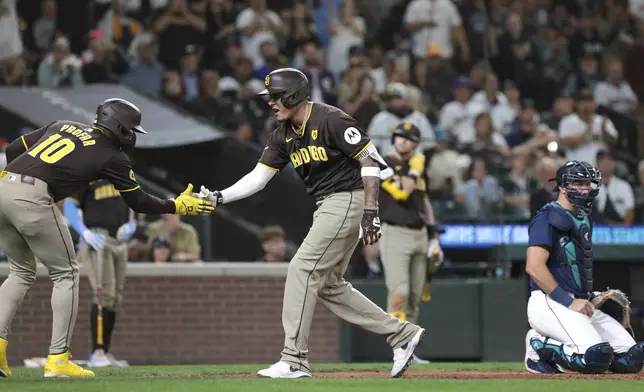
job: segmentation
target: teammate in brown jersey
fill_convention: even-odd
[[[70,361],[70,345],[78,308],[79,273],[71,234],[56,203],[87,188],[90,182],[100,179],[107,179],[114,185],[128,205],[138,213],[196,215],[214,211],[213,202],[192,195],[192,184],[175,200],[162,200],[145,193],[138,184],[131,166],[129,155],[134,149],[137,133],[146,133],[141,126],[141,112],[136,106],[122,99],[114,98],[105,101],[98,106],[93,126],[70,121],[55,121],[12,142],[6,150],[8,164],[0,176],[0,246],[9,257],[10,273],[0,288],[0,376],[11,376],[6,360],[7,338],[13,317],[28,290],[36,278],[36,257],[46,266],[53,283],[52,303],[53,317],[52,338],[44,373],[45,377],[63,377],[94,376],[93,372],[84,369]]]
[[[249,196],[261,190],[277,172],[291,162],[307,187],[309,194],[315,197],[318,205],[310,231],[290,263],[285,285],[282,320],[285,333],[285,342],[280,361],[258,372],[260,376],[274,378],[288,378],[311,377],[311,371],[308,361],[308,338],[316,302],[320,301],[338,316],[369,331],[386,336],[394,351],[393,377],[401,377],[409,365],[415,348],[426,331],[410,322],[401,322],[384,311],[356,290],[343,277],[353,252],[361,236],[365,244],[374,244],[380,239],[380,224],[378,214],[378,198],[381,170],[390,170],[370,140],[353,118],[337,108],[321,103],[309,101],[309,83],[305,75],[297,69],[287,68],[273,71],[265,79],[266,89],[259,94],[268,96],[268,101],[281,125],[270,135],[263,153],[255,169],[229,188],[212,192],[203,187],[200,194],[213,201],[215,205],[232,202]]]

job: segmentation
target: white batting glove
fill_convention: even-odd
[[[93,249],[99,251],[103,249],[105,240],[105,235],[101,234],[89,229],[83,231],[81,236],[83,241]]]
[[[202,185],[201,190],[197,197],[204,198],[211,201],[216,208],[219,204],[223,204],[223,197],[222,197],[220,192],[218,191],[211,192],[209,189]]]
[[[436,269],[442,263],[444,259],[444,255],[438,239],[434,238],[429,241],[429,245],[427,253],[427,258],[435,263],[434,265]],[[436,258],[436,260],[433,259]]]

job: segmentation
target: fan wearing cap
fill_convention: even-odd
[[[415,151],[421,140],[419,129],[409,122],[403,122],[394,130],[391,141],[395,149],[385,156],[385,162],[396,171],[394,176],[381,182],[381,190],[379,200],[383,235],[379,247],[388,293],[388,302],[387,311],[399,319],[417,323],[420,304],[429,270],[434,271],[443,259],[436,231],[433,212],[427,193],[425,167],[425,157]],[[414,354],[414,360],[419,363],[428,363],[418,358]]]
[[[635,216],[635,198],[633,190],[629,183],[615,175],[615,157],[609,150],[602,150],[597,153],[597,166],[602,175],[602,192],[599,193],[596,204],[597,209],[596,211],[601,217],[600,221],[605,224],[633,225]]]
[[[419,150],[422,152],[435,146],[435,137],[433,129],[427,117],[421,112],[412,108],[409,103],[408,87],[401,83],[391,83],[387,86],[386,95],[386,109],[376,114],[370,122],[367,133],[380,152],[387,153],[393,150],[390,140],[392,130],[401,122],[409,122],[415,125],[418,129],[421,135],[421,139]]]
[[[90,125],[69,121],[55,121],[12,142],[6,149],[8,165],[0,175],[0,246],[9,257],[10,273],[0,288],[0,375],[9,376],[11,372],[6,365],[7,338],[12,320],[25,295],[36,278],[36,257],[46,266],[53,283],[52,303],[53,317],[53,328],[49,354],[45,367],[45,377],[77,377],[94,376],[93,372],[83,369],[71,361],[70,346],[78,309],[79,291],[79,271],[71,235],[63,216],[55,204],[86,189],[90,183],[100,179],[107,179],[120,194],[127,205],[137,212],[152,214],[171,214],[194,215],[213,212],[212,202],[192,195],[192,183],[176,200],[161,200],[143,191],[137,181],[132,168],[130,156],[135,146],[137,134],[146,134],[141,125],[142,113],[136,106],[124,99],[112,98],[101,103],[97,108],[94,123]]]
[[[595,113],[596,105],[591,91],[583,88],[577,96],[576,112],[564,117],[559,124],[559,143],[563,149],[566,155],[566,159],[571,160],[586,161],[592,165],[596,165],[596,156],[599,151],[607,149],[615,145],[617,141],[619,134],[612,121],[606,117]]]

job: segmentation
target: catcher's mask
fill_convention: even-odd
[[[118,98],[112,98],[104,101],[97,107],[94,124],[111,133],[117,140],[121,146],[125,147],[124,149],[133,150],[136,140],[135,132],[145,134],[147,133],[141,126],[142,113],[135,105],[125,100]]]
[[[602,181],[602,177],[599,170],[585,161],[568,161],[556,171],[556,177],[550,181],[556,181],[556,185],[559,190],[564,189],[567,200],[578,209],[583,211],[588,214],[592,207],[592,203],[599,193]],[[581,188],[579,184],[589,183],[588,189]]]
[[[268,100],[280,100],[286,109],[290,109],[295,107],[309,99],[309,83],[308,79],[304,73],[294,68],[280,68],[268,74],[265,79],[265,89],[261,91],[258,95],[264,97]]]

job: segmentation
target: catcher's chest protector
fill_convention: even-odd
[[[574,284],[574,287],[578,288],[577,293],[582,294],[590,293],[593,288],[593,270],[592,266],[593,256],[591,227],[587,214],[578,217],[553,202],[543,208],[549,210],[548,220],[555,230],[552,231],[558,235],[558,240],[552,245],[556,248],[551,251],[551,259],[550,268],[555,277],[565,279]]]

